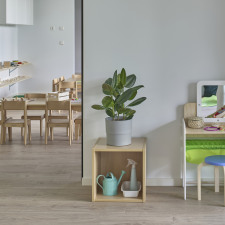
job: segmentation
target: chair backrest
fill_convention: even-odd
[[[52,80],[52,92],[56,92],[58,89],[59,78],[56,78]]]
[[[76,88],[76,82],[74,81],[69,82],[61,81],[60,81],[58,86],[58,90],[61,91],[61,89],[65,89],[70,88],[68,89],[72,88]]]
[[[65,79],[64,75],[63,77],[62,75],[59,79],[58,77],[59,81],[64,81]]]
[[[28,99],[37,98],[42,98],[46,99],[47,95],[48,94],[40,93],[27,93],[23,96]]]
[[[72,74],[72,78],[78,80],[82,81],[81,80],[81,77],[82,79],[81,74]]]
[[[2,110],[22,110],[26,111],[27,109],[27,101],[26,101],[22,99],[20,100],[12,100],[8,101],[6,100],[2,101]]]
[[[81,81],[76,81],[76,90],[77,90],[81,91],[82,89],[82,85]]]
[[[27,124],[27,101],[23,99],[18,99],[20,100],[9,100],[11,101],[3,100],[2,103],[2,123],[4,123],[7,116],[7,110],[23,110],[24,112],[24,123]]]
[[[48,120],[48,116],[49,110],[63,110],[68,111],[69,115],[69,119],[71,119],[71,101],[69,100],[67,101],[47,101],[46,104],[46,120]]]

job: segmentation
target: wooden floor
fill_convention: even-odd
[[[183,189],[180,187],[147,187],[147,203],[91,203],[91,187],[81,187],[81,147],[80,143],[74,141],[70,148],[64,129],[56,131],[54,142],[49,141],[49,145],[45,146],[44,142],[44,138],[40,138],[37,124],[32,122],[32,144],[24,146],[21,138],[19,129],[13,129],[13,142],[0,146],[0,225],[72,225],[76,224],[81,225],[85,224],[90,225],[114,225],[121,224],[125,225],[156,224],[164,225],[171,224],[225,224],[225,207],[223,207],[223,186],[220,193],[213,193],[213,187],[202,187],[202,201],[197,201],[197,194],[196,187],[187,187],[188,200],[183,201]]]

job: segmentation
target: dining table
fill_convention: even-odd
[[[40,99],[40,98],[38,99],[31,99],[27,100],[27,110],[45,110],[46,108],[46,100],[44,99]],[[82,110],[82,105],[81,101],[75,101],[71,100],[71,109],[74,111],[81,112]],[[1,101],[0,103],[0,110],[1,108]]]

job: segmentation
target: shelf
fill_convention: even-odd
[[[11,78],[4,81],[0,82],[0,88],[7,86],[9,86],[22,81],[32,78],[28,76],[16,76],[18,77]]]
[[[31,63],[22,63],[24,64],[20,64],[16,66],[11,66],[7,68],[2,67],[4,68],[0,68],[0,72],[7,70],[9,70],[11,72],[20,67],[23,66],[30,64]]]
[[[142,203],[143,201],[142,197],[141,196],[142,193],[139,193],[139,197],[135,198],[127,198],[123,197],[123,194],[121,193],[117,194],[119,195],[113,196],[105,196],[101,194],[97,194],[95,200],[93,201],[100,202],[131,202]]]
[[[145,202],[146,198],[146,138],[132,138],[132,142],[131,145],[118,147],[114,146],[108,146],[106,143],[106,138],[99,138],[93,148],[92,153],[92,201],[101,202]],[[137,162],[136,171],[137,180],[141,182],[142,188],[137,198],[127,198],[123,197],[123,193],[121,191],[121,185],[123,181],[130,181],[130,175],[131,167],[126,167],[127,163],[127,159],[132,159]],[[97,184],[96,179],[98,175],[105,175],[109,172],[112,172],[117,179],[119,179],[122,169],[126,172],[122,178],[120,183],[118,186],[118,195],[114,196],[105,196],[102,194],[102,190]],[[102,184],[103,178],[99,179],[99,183]]]

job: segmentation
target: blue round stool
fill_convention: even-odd
[[[198,200],[201,200],[201,170],[202,166],[211,165],[213,165],[215,168],[214,176],[215,182],[215,192],[219,192],[219,166],[221,166],[223,167],[224,175],[224,207],[225,205],[225,155],[212,155],[214,156],[209,156],[205,158],[205,162],[200,164],[199,163],[198,170]]]

